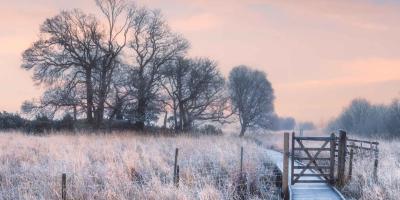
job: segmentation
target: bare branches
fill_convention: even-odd
[[[190,130],[193,126],[194,122],[204,120],[219,121],[225,118],[224,111],[227,104],[227,95],[224,94],[224,79],[217,70],[215,62],[208,59],[190,59],[178,58],[163,69],[164,78],[164,82],[163,86],[169,97],[171,102],[169,105],[173,105],[173,109],[179,111],[178,113],[175,112],[174,117],[178,124],[175,124],[175,130]]]

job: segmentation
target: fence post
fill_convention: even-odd
[[[176,181],[176,187],[179,187],[180,175],[180,169],[178,164],[177,166]]]
[[[288,169],[289,163],[289,133],[285,132],[284,135],[284,151],[283,166],[282,183],[283,199],[285,200],[289,200],[289,193],[288,178],[289,173]]]
[[[335,158],[336,142],[336,137],[334,133],[331,133],[330,148],[330,184],[335,184],[334,169],[335,171]]]
[[[295,132],[292,132],[291,143],[291,151],[292,155],[291,156],[292,156],[291,163],[291,175],[290,177],[291,181],[291,185],[295,184],[294,183],[294,160],[295,154],[294,156],[295,143],[296,143],[295,139],[296,135],[295,137]],[[288,156],[290,157],[290,154],[291,153],[288,153]],[[288,149],[288,152],[290,151]]]
[[[374,178],[374,180],[377,181],[378,179],[377,172],[378,174],[378,164],[379,152],[377,147],[375,153],[374,168],[373,172]]]
[[[241,147],[240,163],[240,171],[242,177],[243,171],[243,147]]]
[[[177,148],[176,147],[175,152],[174,168],[173,181],[176,187],[180,186],[179,185],[179,178],[178,180],[179,172],[179,166],[177,165],[178,155],[179,149]]]
[[[62,186],[61,190],[62,189],[61,193],[62,197],[62,200],[66,200],[66,175],[64,172],[62,175]]]
[[[349,169],[348,176],[348,180],[351,180],[352,176],[353,161],[353,154],[354,156],[353,148],[351,148],[350,152]]]
[[[337,173],[338,177],[338,184],[339,186],[343,186],[345,182],[345,167],[346,155],[347,139],[346,132],[342,130],[340,130],[339,133],[339,143],[338,148],[339,146],[338,153],[338,169]]]

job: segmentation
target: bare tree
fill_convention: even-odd
[[[23,62],[22,67],[28,70],[33,68],[34,72],[33,78],[38,85],[44,83],[49,86],[56,84],[63,85],[86,85],[86,116],[89,123],[92,123],[93,99],[93,91],[92,78],[93,72],[97,64],[98,55],[100,50],[95,41],[103,36],[98,32],[98,22],[93,16],[87,15],[78,10],[74,10],[69,12],[65,11],[58,15],[45,21],[42,25],[40,30],[41,34],[40,39],[34,43],[32,47],[26,50],[23,54]],[[66,83],[64,79],[67,76],[70,77]]]
[[[106,20],[105,36],[103,40],[96,40],[97,44],[101,50],[101,56],[98,61],[97,69],[95,78],[96,84],[95,92],[97,99],[97,107],[95,111],[96,125],[98,126],[102,124],[103,117],[108,94],[109,94],[114,72],[121,62],[119,58],[127,43],[127,36],[133,25],[133,17],[136,11],[136,7],[127,5],[124,0],[96,0],[97,5],[100,9]]]
[[[226,110],[227,100],[224,90],[225,83],[224,79],[218,70],[216,63],[208,59],[187,59],[180,57],[175,61],[170,63],[164,70],[164,82],[163,86],[170,99],[168,104],[172,109],[174,114],[175,128],[176,130],[187,131],[191,129],[195,121],[208,120],[218,121],[226,118],[224,111]]]
[[[249,69],[247,66],[239,66],[232,69],[229,76],[229,90],[231,99],[232,109],[239,117],[241,127],[240,136],[244,136],[245,131],[250,127],[265,127],[268,122],[269,117],[273,114],[274,110],[273,102],[274,100],[273,89],[264,72]]]
[[[136,95],[135,109],[134,107],[134,119],[138,128],[143,129],[145,123],[153,113],[148,109],[155,106],[160,87],[161,79],[161,69],[167,62],[172,60],[179,56],[185,54],[189,46],[188,42],[180,36],[171,32],[167,24],[164,20],[159,11],[152,11],[145,9],[141,9],[134,18],[133,29],[134,29],[132,39],[130,46],[133,51],[134,63],[132,64],[133,68],[132,76],[133,80],[132,83],[135,90],[131,91]]]
[[[105,17],[107,25],[103,25],[100,21],[93,16],[85,14],[79,10],[65,11],[54,17],[46,20],[42,25],[40,30],[41,34],[40,39],[23,53],[23,62],[22,67],[28,70],[33,69],[34,73],[33,78],[37,84],[44,84],[50,88],[59,85],[74,87],[85,88],[84,93],[86,102],[83,106],[86,111],[86,115],[87,121],[91,124],[95,123],[98,127],[101,123],[104,115],[104,107],[110,87],[112,78],[116,67],[119,66],[119,56],[126,45],[128,32],[132,26],[132,19],[136,8],[128,6],[121,0],[95,0],[98,6]]]

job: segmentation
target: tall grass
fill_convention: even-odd
[[[61,173],[67,173],[67,199],[232,199],[236,197],[238,184],[240,151],[240,147],[244,146],[244,168],[248,178],[246,190],[251,199],[277,199],[277,194],[273,193],[274,187],[271,182],[272,172],[265,148],[259,146],[250,140],[243,140],[233,136],[179,137],[160,137],[138,136],[131,133],[104,135],[76,135],[62,134],[42,136],[29,136],[18,133],[0,133],[0,199],[61,199]],[[172,182],[173,165],[175,148],[179,148],[180,184],[177,189]]]
[[[343,194],[350,199],[375,200],[396,200],[400,198],[400,140],[394,140],[390,141],[384,140],[380,140],[379,151],[380,149],[379,158],[379,164],[378,168],[377,179],[374,178],[373,173],[374,157],[367,153],[356,155],[353,168],[353,174],[352,178],[342,190]]]

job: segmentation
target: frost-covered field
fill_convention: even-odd
[[[389,141],[385,140],[379,140],[379,149],[380,151],[379,156],[378,179],[374,182],[373,173],[373,159],[368,155],[362,155],[357,157],[354,163],[352,180],[342,190],[345,196],[346,196],[350,199],[375,200],[398,200],[400,197],[400,140],[394,140]]]
[[[67,199],[231,199],[235,197],[238,180],[240,155],[240,147],[244,146],[244,169],[247,173],[247,189],[252,199],[275,199],[277,195],[272,192],[275,188],[269,180],[273,180],[271,166],[264,148],[247,139],[241,139],[233,136],[175,137],[160,137],[138,136],[131,133],[104,135],[76,135],[62,134],[43,136],[29,136],[18,133],[0,133],[0,199],[61,199],[61,173],[67,173]],[[174,149],[179,147],[180,187],[176,188],[172,182],[174,154]]]

